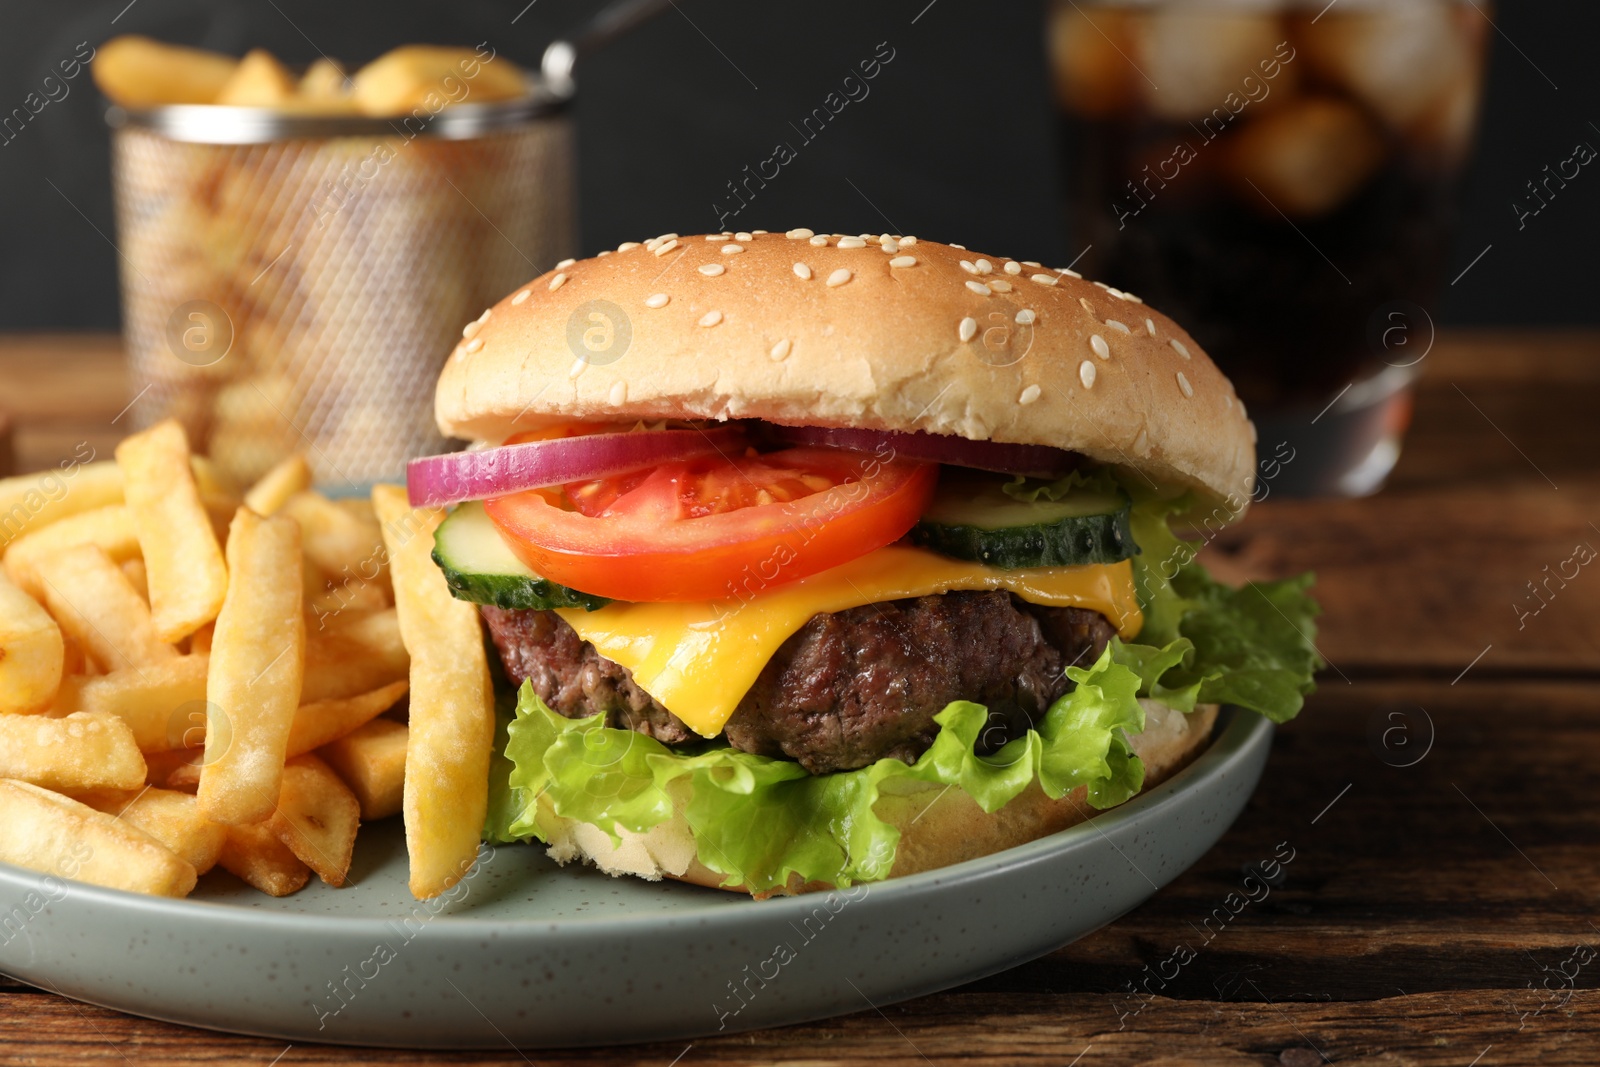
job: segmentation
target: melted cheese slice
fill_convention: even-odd
[[[1102,613],[1126,640],[1135,636],[1143,624],[1129,560],[1109,565],[1004,570],[949,558],[918,548],[889,546],[829,570],[745,597],[694,603],[613,603],[593,612],[564,608],[557,613],[604,656],[630,669],[635,682],[699,734],[716,737],[780,645],[813,616],[884,601],[962,590],[1008,590],[1031,604],[1085,608]]]

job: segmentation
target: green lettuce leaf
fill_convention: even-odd
[[[973,751],[989,717],[981,704],[954,701],[934,717],[941,727],[931,747],[911,766],[890,757],[858,770],[813,776],[793,762],[748,754],[715,742],[683,754],[639,733],[605,727],[601,716],[571,721],[550,710],[526,684],[507,728],[509,770],[504,787],[493,789],[488,834],[494,842],[548,838],[551,815],[592,823],[617,839],[621,829],[642,833],[668,819],[678,802],[694,834],[699,860],[734,884],[742,882],[759,892],[781,887],[794,875],[841,886],[887,877],[894,860],[900,832],[873,811],[886,786],[914,783],[962,789],[987,812],[999,809],[1035,781],[1053,799],[1086,785],[1089,803],[1099,809],[1118,804],[1140,791],[1144,771],[1126,736],[1143,730],[1144,713],[1136,698],[1142,679],[1114,659],[1109,648],[1093,667],[1067,669],[1077,687],[1054,703],[1034,728],[987,757]]]

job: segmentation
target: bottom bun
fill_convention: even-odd
[[[1085,786],[1056,799],[1050,799],[1035,782],[1003,807],[987,814],[965,791],[920,783],[882,796],[873,808],[876,814],[902,832],[890,877],[904,876],[981,857],[1049,835],[1086,820],[1099,812],[1087,803]],[[688,824],[681,813],[641,835],[619,828],[620,841],[615,843],[600,827],[557,816],[546,807],[538,820],[550,838],[548,854],[560,864],[582,859],[613,875],[631,875],[657,881],[664,877],[707,887],[749,892],[743,885],[722,885],[725,876],[700,863]],[[1155,787],[1189,764],[1208,745],[1219,707],[1201,704],[1188,715],[1147,700],[1140,700],[1146,712],[1146,729],[1128,740],[1145,767],[1144,790]],[[798,876],[785,888],[754,895],[762,897],[831,890],[837,887],[825,882],[800,882]]]

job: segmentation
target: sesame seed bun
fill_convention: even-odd
[[[901,832],[890,877],[901,877],[992,854],[1046,836],[1082,822],[1098,812],[1087,803],[1086,788],[1080,787],[1058,799],[1050,799],[1035,782],[1001,808],[987,814],[965,791],[929,785],[880,798],[873,811]],[[557,815],[547,806],[541,808],[540,825],[549,835],[549,854],[561,864],[581,859],[615,876],[631,875],[651,880],[665,878],[748,893],[746,885],[723,886],[723,876],[698,861],[693,836],[681,811],[643,835],[621,830],[619,844],[597,826]],[[1150,700],[1140,700],[1146,711],[1146,729],[1128,740],[1146,768],[1141,792],[1152,790],[1192,762],[1209,743],[1219,706],[1199,705],[1187,715]],[[788,886],[761,896],[788,895],[838,888],[826,882],[803,883],[797,878]]]
[[[975,440],[1050,445],[1139,470],[1159,485],[1187,488],[1241,511],[1253,488],[1255,431],[1230,383],[1186,331],[1133,296],[1057,270],[912,238],[817,235],[797,231],[685,237],[669,235],[582,261],[567,261],[507,297],[465,329],[441,376],[436,397],[436,419],[446,435],[498,443],[516,431],[575,418],[758,418],[781,424],[930,432]]]

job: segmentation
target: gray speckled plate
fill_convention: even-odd
[[[1139,904],[1208,851],[1241,811],[1266,761],[1273,727],[1259,716],[1228,710],[1211,747],[1190,767],[1159,788],[1076,828],[990,857],[844,892],[764,901],[678,884],[614,879],[588,868],[558,868],[534,847],[503,848],[488,856],[446,900],[419,904],[405,890],[406,858],[397,819],[363,830],[349,888],[335,891],[316,883],[294,896],[273,900],[222,874],[208,876],[190,900],[170,901],[58,881],[0,864],[0,970],[65,995],[131,1013],[204,1027],[297,1041],[444,1048],[589,1045],[678,1038],[806,1021],[926,994],[1003,970],[1083,936]]]

